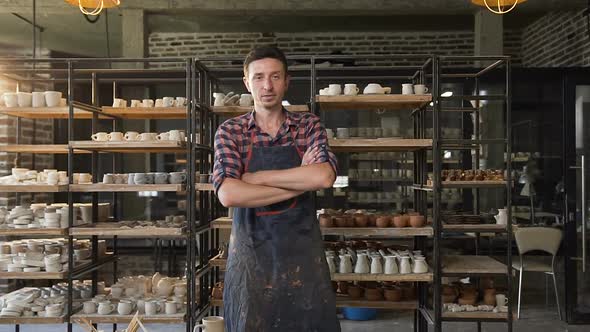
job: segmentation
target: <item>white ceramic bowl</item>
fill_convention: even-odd
[[[55,107],[60,106],[60,102],[62,95],[62,93],[58,91],[45,91],[45,102],[48,108],[49,107]]]
[[[18,106],[21,107],[31,107],[32,103],[32,94],[27,92],[17,92],[17,96]]]

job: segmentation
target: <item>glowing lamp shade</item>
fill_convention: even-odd
[[[120,5],[120,0],[66,0],[64,1],[74,6],[78,6],[81,12],[86,15],[90,15],[95,16],[100,14],[103,9],[116,7]]]
[[[500,15],[505,14],[513,10],[517,5],[526,1],[527,0],[471,0],[472,3],[480,6],[485,7],[492,12]]]

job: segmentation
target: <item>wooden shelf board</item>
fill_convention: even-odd
[[[65,322],[65,315],[58,317],[0,317],[0,324],[2,325],[9,324],[13,325],[20,324],[20,325],[27,324],[61,324]]]
[[[432,271],[427,273],[417,274],[412,273],[410,274],[394,274],[390,275],[382,274],[362,274],[352,273],[346,274],[336,273],[332,274],[332,280],[335,281],[390,281],[413,282],[431,282],[433,279],[433,275]]]
[[[445,181],[441,182],[442,188],[501,188],[506,187],[507,183],[506,181],[495,181],[497,180],[491,181]],[[429,185],[424,185],[416,184],[411,187],[414,189],[424,190],[431,191],[433,190],[433,186]]]
[[[212,183],[196,183],[195,186],[196,190],[201,191],[214,191],[214,187]]]
[[[96,151],[123,152],[128,153],[166,152],[186,152],[186,148],[184,142],[178,141],[124,141],[110,142],[88,141],[73,141],[69,143],[72,148]]]
[[[94,235],[99,236],[117,236],[125,238],[132,238],[139,237],[143,238],[156,237],[180,237],[185,236],[184,228],[167,228],[155,227],[133,228],[121,228],[122,224],[115,222],[100,222],[80,227],[74,227],[70,229],[69,234],[73,236],[90,236]]]
[[[82,184],[70,185],[70,191],[73,192],[134,192],[147,191],[170,192],[178,192],[184,190],[184,186],[180,184],[149,184],[139,185],[117,184],[107,184],[98,183],[94,184]]]
[[[0,236],[60,236],[64,236],[68,234],[68,230],[64,228],[36,228],[18,229],[10,228],[6,229],[4,228],[0,228]]]
[[[492,224],[443,224],[443,231],[470,232],[506,232],[506,225]]]
[[[129,323],[134,317],[135,313],[128,315],[124,315],[114,314],[108,315],[90,314],[79,313],[72,315],[71,320],[73,322],[80,323],[82,318],[93,323]],[[138,317],[144,324],[149,323],[165,324],[172,323],[181,323],[185,322],[185,313],[181,312],[173,315],[159,314],[151,316],[143,315],[138,315]]]
[[[49,145],[41,144],[32,145],[16,144],[11,144],[9,145],[4,145],[0,146],[0,152],[19,153],[27,153],[50,154],[68,154],[68,144],[47,144]],[[78,154],[91,153],[90,151],[75,149],[74,153]]]
[[[351,299],[347,296],[336,296],[336,307],[351,307],[372,308],[379,309],[402,310],[413,310],[417,308],[417,304],[416,301],[402,301],[398,302],[384,301],[371,301],[359,299],[360,300],[355,300]],[[223,305],[223,300],[215,299],[211,299],[211,306],[222,307]]]
[[[244,114],[249,112],[253,110],[253,106],[213,106],[212,108],[214,113],[217,114],[227,116],[236,116]],[[309,112],[309,107],[306,105],[288,105],[284,107],[289,111],[292,112]]]
[[[321,110],[325,111],[334,110],[379,110],[383,109],[392,110],[411,110],[425,106],[432,101],[432,95],[411,95],[389,94],[376,94],[374,95],[358,95],[354,96],[344,95],[331,96],[321,95],[316,95],[316,102],[318,102]]]
[[[443,274],[464,275],[476,275],[499,274],[506,275],[508,272],[506,265],[489,256],[463,255],[446,255],[442,257],[442,270]]]
[[[0,107],[0,113],[11,116],[24,118],[35,119],[69,119],[69,106],[64,106],[62,107],[44,107],[40,108],[26,107]],[[92,112],[86,111],[76,107],[74,107],[74,119],[92,119]]]
[[[66,192],[68,189],[68,185],[57,185],[35,184],[19,184],[17,185],[0,185],[0,192],[28,192],[32,193],[47,192]]]
[[[392,138],[382,138],[370,139],[358,138],[336,139],[329,139],[329,144],[333,152],[364,152],[377,151],[381,152],[390,151],[414,151],[432,147],[432,139],[414,139]]]
[[[0,272],[0,279],[27,279],[46,280],[50,279],[55,280],[61,280],[67,278],[68,270],[63,272]]]
[[[357,178],[349,178],[349,182],[407,182],[412,183],[414,179],[406,178]]]
[[[489,320],[491,319],[504,320],[508,320],[508,313],[499,313],[478,311],[474,312],[457,312],[443,311],[442,314],[442,318],[445,319],[460,320],[458,319],[473,320],[478,320],[485,319]],[[513,319],[517,319],[516,314],[513,314]]]
[[[396,228],[390,227],[386,228],[368,227],[361,228],[353,227],[334,227],[326,228],[322,227],[321,231],[323,235],[359,236],[381,236],[400,237],[423,236],[433,236],[433,228],[429,226],[424,227],[416,228],[409,227],[401,228]]]
[[[210,225],[212,227],[210,228],[219,229],[231,229],[232,227],[232,219],[228,217],[223,217],[213,220]]]
[[[107,114],[114,115],[126,119],[187,119],[187,107],[151,107],[147,108],[139,107],[127,107],[127,108],[102,106],[102,111]]]

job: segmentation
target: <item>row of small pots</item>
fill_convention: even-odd
[[[347,281],[342,281],[338,282],[332,282],[333,290],[341,294],[347,294],[352,299],[365,299],[371,301],[382,301],[384,300],[394,302],[402,301],[403,299],[410,300],[415,298],[415,289],[411,283],[405,285],[385,284],[367,283],[359,282],[355,284]]]
[[[407,227],[423,227],[425,223],[425,216],[413,212],[411,213],[402,215],[398,214],[389,215],[385,214],[375,215],[377,214],[346,214],[338,215],[320,214],[319,221],[321,227],[377,227],[381,228],[392,227],[400,228]]]

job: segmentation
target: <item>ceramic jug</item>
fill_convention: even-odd
[[[352,258],[350,255],[346,254],[344,255],[340,255],[339,273],[352,273]]]
[[[421,257],[422,258],[415,257],[414,260],[413,273],[427,273],[428,271],[428,266],[426,263],[425,258]]]
[[[384,273],[387,274],[395,274],[399,273],[398,267],[396,261],[395,256],[391,255],[387,256],[385,256],[385,262]]]
[[[494,216],[496,220],[496,223],[502,225],[507,225],[507,218],[508,220],[507,213],[507,209],[503,208],[505,209],[498,209],[499,213],[498,214]]]
[[[334,256],[329,255],[327,256],[326,257],[330,273],[332,274],[336,272],[336,269],[334,260]]]
[[[373,256],[372,257],[371,268],[370,270],[371,274],[382,274],[383,272],[383,266],[381,260],[381,256],[379,255],[375,255]]]
[[[357,255],[357,261],[355,265],[354,272],[355,273],[363,274],[368,273],[370,272],[370,268],[369,266],[367,254],[363,253],[361,253]]]
[[[399,271],[400,269],[400,274],[407,274],[412,273],[412,269],[410,263],[410,257],[408,256],[401,256],[400,259],[400,264]]]

